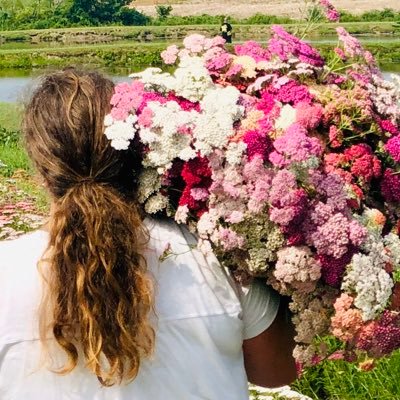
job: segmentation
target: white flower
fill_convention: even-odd
[[[355,306],[361,311],[363,320],[366,321],[374,319],[383,311],[387,304],[392,293],[393,281],[390,276],[385,270],[386,263],[391,259],[386,253],[382,242],[377,241],[371,236],[368,241],[369,255],[359,254],[354,255],[352,261],[347,270],[342,285],[342,289],[352,295],[355,291],[356,296],[354,302]]]
[[[155,169],[151,168],[146,168],[142,170],[142,171],[139,177],[138,194],[138,200],[140,203],[144,203],[148,197],[157,191],[161,188],[161,177]]]
[[[228,144],[228,148],[226,152],[226,159],[230,165],[238,165],[242,162],[242,158],[247,148],[247,146],[245,143],[241,142],[237,143],[233,142]]]
[[[124,121],[114,120],[109,114],[105,119],[105,124],[107,124],[104,132],[106,136],[111,142],[112,147],[118,150],[124,150],[128,149],[130,141],[133,139],[137,131],[137,124],[136,126],[137,119],[137,115],[129,115]]]
[[[393,261],[395,271],[400,269],[400,240],[399,236],[393,233],[390,233],[383,238],[385,246],[387,246],[390,251],[390,255]]]
[[[196,57],[185,56],[181,58],[179,66],[174,73],[175,80],[175,93],[179,96],[183,97],[193,102],[201,101],[207,90],[213,87],[214,85],[208,71],[205,67],[202,58]]]
[[[236,65],[236,64],[242,66],[241,76],[245,78],[255,78],[257,75],[256,69],[257,67],[257,63],[254,59],[254,58],[247,55],[242,55],[244,56],[237,56],[233,58],[233,64]]]
[[[286,104],[281,109],[279,118],[275,121],[275,128],[278,130],[285,130],[294,123],[296,122],[296,109],[291,106],[292,105]]]
[[[188,216],[189,210],[188,206],[187,205],[183,205],[178,207],[174,217],[176,222],[179,224],[186,224]]]
[[[168,197],[165,196],[160,193],[158,193],[149,198],[145,205],[145,211],[150,214],[153,214],[163,210],[168,206]]]
[[[129,75],[130,78],[134,78],[139,79],[144,83],[146,89],[154,89],[159,92],[166,92],[173,91],[175,88],[176,80],[171,74],[162,72],[161,68],[148,68],[141,72]]]
[[[197,115],[196,111],[185,111],[180,108],[179,104],[174,101],[170,101],[164,104],[157,102],[149,102],[147,106],[150,108],[153,113],[152,125],[147,128],[142,128],[139,133],[142,142],[148,145],[150,151],[146,153],[143,163],[144,166],[155,167],[159,168],[161,173],[170,166],[173,160],[177,158],[187,161],[196,157],[196,153],[190,144],[192,140],[191,136],[180,131],[182,127],[191,128]]]

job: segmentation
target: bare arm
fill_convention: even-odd
[[[294,331],[291,323],[287,321],[286,314],[287,305],[282,301],[277,316],[269,328],[254,338],[244,340],[243,347],[245,367],[248,379],[252,383],[259,386],[268,387],[277,387],[289,384],[296,379],[296,368],[292,353],[294,346]]]

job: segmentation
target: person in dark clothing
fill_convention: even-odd
[[[221,35],[225,40],[228,43],[232,43],[232,27],[230,23],[229,22],[227,17],[225,17],[223,22],[220,28]]]

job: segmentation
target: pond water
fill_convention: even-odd
[[[23,102],[29,95],[31,93],[36,81],[42,72],[26,70],[0,70],[0,102]],[[128,74],[133,71],[126,69],[114,69],[112,70],[103,70],[102,72],[109,76],[114,82],[129,81]],[[386,79],[390,79],[391,73],[396,73],[400,74],[400,64],[386,64],[381,66]]]
[[[35,84],[43,72],[36,72],[20,70],[21,71],[9,70],[0,70],[0,102],[23,102],[31,94]],[[101,71],[108,76],[115,82],[128,81],[130,71],[121,69],[116,71],[115,70]]]

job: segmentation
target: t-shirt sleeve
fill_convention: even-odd
[[[244,325],[244,332],[243,339],[249,339],[254,338],[270,327],[277,314],[280,302],[279,295],[272,289],[266,285],[265,281],[255,279],[249,287],[244,290],[241,297],[242,309],[242,318]]]

